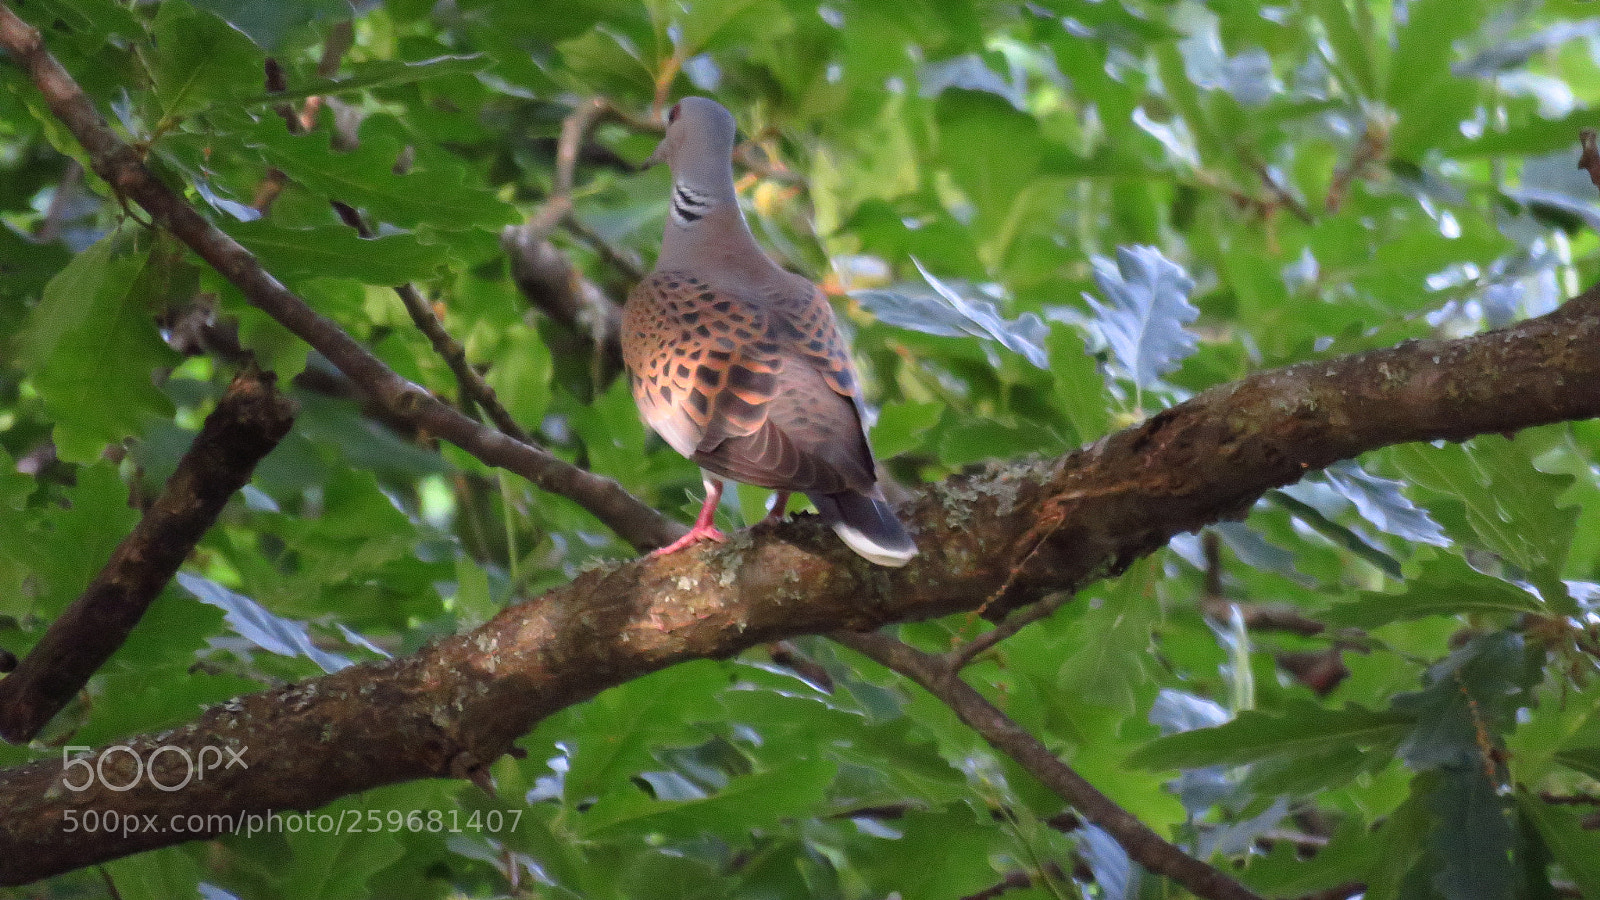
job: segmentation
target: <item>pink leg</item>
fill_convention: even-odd
[[[719,479],[706,478],[704,482],[706,489],[706,498],[694,524],[690,531],[669,545],[653,551],[650,555],[656,557],[674,553],[702,540],[725,541],[725,536],[714,524],[715,513],[723,490],[723,482]]]
[[[786,513],[787,504],[791,491],[778,491],[775,495],[772,507],[762,521],[774,523],[782,520]]]

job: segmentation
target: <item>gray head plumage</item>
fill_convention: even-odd
[[[738,204],[733,177],[732,155],[736,138],[735,118],[720,104],[708,98],[693,96],[681,99],[669,113],[666,135],[645,165],[666,163],[673,172],[668,221],[658,266],[680,266],[697,257],[703,262],[715,257],[726,261],[719,269],[731,276],[740,272],[749,277],[773,278],[779,271],[756,246]]]
[[[736,124],[730,112],[715,100],[691,95],[679,101],[669,112],[666,135],[650,158],[645,161],[646,167],[665,162],[671,167],[675,175],[686,174],[719,175],[720,171],[694,172],[699,161],[730,160],[726,169],[731,183],[731,156],[736,140]]]

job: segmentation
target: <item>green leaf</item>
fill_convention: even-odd
[[[1096,316],[1092,321],[1111,350],[1117,372],[1142,389],[1158,388],[1162,377],[1178,368],[1197,349],[1199,337],[1185,327],[1199,317],[1199,310],[1188,300],[1195,283],[1182,268],[1169,260],[1154,246],[1118,247],[1115,261],[1100,256],[1093,259],[1094,280],[1107,301],[1103,304],[1091,297],[1086,300]]]
[[[726,682],[717,665],[708,661],[678,666],[609,690],[570,714],[561,740],[571,745],[571,763],[565,779],[564,796],[571,806],[613,791],[638,792],[628,779],[654,763],[653,749],[660,746],[683,746],[694,742],[702,734],[697,724],[717,718],[712,694]]]
[[[1523,569],[1556,611],[1567,616],[1578,612],[1560,579],[1578,514],[1577,507],[1561,505],[1561,498],[1574,481],[1570,475],[1544,473],[1535,468],[1521,442],[1487,435],[1465,444],[1436,447],[1411,443],[1393,449],[1393,461],[1416,484],[1448,496],[1465,507],[1467,523],[1482,545]]]
[[[1310,859],[1303,858],[1301,851],[1288,842],[1272,842],[1265,854],[1252,854],[1242,880],[1261,896],[1290,897],[1302,896],[1355,880],[1367,873],[1382,851],[1374,835],[1369,833],[1358,816],[1350,816],[1337,826],[1326,844]]]
[[[1365,99],[1376,98],[1380,92],[1383,63],[1379,43],[1381,39],[1367,4],[1358,0],[1311,0],[1309,7],[1323,27],[1328,39],[1328,48],[1332,53],[1329,61],[1335,71],[1341,73],[1356,96]]]
[[[511,416],[526,429],[537,429],[550,402],[553,364],[549,348],[536,332],[522,325],[514,325],[503,331],[503,342],[490,369],[487,380]]]
[[[152,384],[153,371],[177,358],[162,342],[152,318],[145,311],[140,273],[144,271],[149,251],[117,255],[112,247],[118,239],[113,234],[79,254],[49,283],[22,336],[21,362],[32,372],[33,383],[57,423],[55,436],[61,458],[71,461],[93,462],[106,445],[143,431],[149,416],[170,416],[171,402]]]
[[[1406,22],[1396,29],[1396,47],[1388,68],[1389,79],[1384,99],[1399,115],[1399,122],[1391,138],[1393,151],[1398,157],[1416,159],[1434,142],[1450,137],[1461,120],[1468,117],[1477,86],[1452,72],[1455,43],[1476,29],[1484,5],[1478,0],[1419,0],[1406,6]]]
[[[23,509],[28,496],[32,493],[36,486],[34,478],[17,470],[16,461],[4,448],[0,446],[0,509],[5,510],[7,514]]]
[[[1600,747],[1577,747],[1562,750],[1554,754],[1552,758],[1557,762],[1594,779],[1600,780]]]
[[[1437,773],[1429,773],[1413,780],[1407,797],[1377,830],[1374,841],[1376,849],[1373,865],[1364,872],[1368,900],[1419,900],[1420,893],[1406,893],[1407,881],[1427,852],[1430,835],[1441,826],[1430,814],[1432,795],[1438,784]]]
[[[1317,616],[1328,625],[1370,629],[1392,623],[1439,615],[1464,615],[1474,613],[1496,613],[1507,615],[1527,613],[1543,614],[1549,612],[1539,598],[1508,582],[1476,571],[1458,556],[1442,553],[1423,563],[1405,582],[1406,591],[1399,595],[1375,592],[1361,592],[1359,600],[1336,604]]]
[[[1036,120],[999,98],[985,92],[951,89],[940,94],[937,103],[939,163],[948,169],[952,181],[971,205],[974,227],[983,238],[991,262],[1003,256],[1013,207],[1023,200],[1043,159],[1046,146],[1039,133]],[[1005,147],[1005,153],[973,152],[976,147]],[[960,203],[946,203],[954,209]]]
[[[1440,822],[1449,826],[1432,830],[1431,848],[1442,864],[1432,880],[1440,893],[1449,898],[1482,898],[1492,900],[1511,897],[1512,872],[1511,861],[1512,830],[1506,814],[1506,805],[1486,776],[1481,766],[1468,766],[1463,769],[1444,769],[1438,786],[1428,799],[1428,808]]]
[[[261,688],[262,683],[232,674],[218,674],[196,670],[196,663],[209,649],[208,641],[224,634],[221,613],[194,600],[180,590],[164,590],[143,614],[138,625],[90,684],[94,701],[86,721],[74,734],[74,743],[103,744],[134,734],[169,728],[191,720],[204,708]]]
[[[154,47],[145,49],[144,56],[164,116],[168,118],[182,117],[201,110],[213,103],[229,100],[259,89],[263,82],[263,56],[245,36],[211,13],[199,11],[183,2],[168,2],[158,6],[153,27]]]
[[[931,293],[918,290],[866,290],[853,293],[851,297],[885,323],[930,334],[951,337],[969,336],[995,340],[1005,347],[1024,356],[1038,368],[1045,369],[1049,366],[1043,345],[1049,330],[1036,313],[1027,312],[1013,320],[1003,319],[993,301],[966,298],[952,285],[943,282],[914,260],[919,271],[932,289]]]
[[[1395,696],[1392,709],[1416,723],[1399,748],[1399,753],[1413,769],[1482,767],[1502,743],[1503,734],[1510,730],[1519,710],[1531,704],[1531,687],[1540,676],[1541,650],[1527,646],[1520,634],[1505,632],[1492,632],[1475,638],[1426,671],[1424,690]]]
[[[650,849],[642,852],[620,853],[609,864],[591,859],[584,891],[576,896],[606,896],[642,900],[717,900],[729,896],[720,871],[711,861],[702,857],[686,855],[674,849]]]
[[[894,822],[902,834],[896,840],[880,842],[856,862],[877,897],[897,892],[906,900],[936,900],[969,895],[991,886],[997,879],[997,874],[987,860],[995,848],[997,833],[990,823],[976,821],[971,812],[957,805],[948,810],[928,812],[915,811]]]
[[[125,900],[167,900],[171,898],[197,896],[200,879],[200,868],[193,856],[183,848],[168,847],[110,861],[104,864],[106,876],[115,886],[116,896]]]
[[[1519,790],[1514,794],[1518,809],[1526,821],[1531,822],[1549,853],[1583,896],[1600,896],[1600,853],[1596,853],[1596,842],[1593,830],[1585,827],[1577,813],[1570,807],[1554,806],[1523,790]]]
[[[888,405],[881,410],[877,421],[871,430],[871,442],[878,458],[887,460],[903,453],[925,447],[927,432],[937,425],[944,408],[942,404],[931,402],[908,402]]]
[[[229,626],[242,637],[264,650],[286,656],[304,656],[317,663],[324,672],[334,672],[351,665],[350,660],[317,647],[309,634],[306,623],[277,616],[247,596],[229,590],[213,581],[191,573],[181,572],[175,577],[182,587],[200,601],[224,611]]]
[[[1503,130],[1487,130],[1476,138],[1461,137],[1452,143],[1451,154],[1467,158],[1504,156],[1531,157],[1570,150],[1574,134],[1593,123],[1587,110],[1577,110],[1562,118],[1548,119],[1541,117]]]
[[[679,4],[675,3],[660,4],[660,8],[672,10],[674,24],[681,27],[678,49],[686,57],[720,46],[746,47],[755,41],[781,41],[793,30],[793,24],[788,11],[783,4],[769,0],[726,0],[716,3]]]
[[[51,619],[84,589],[118,543],[139,517],[128,505],[128,490],[113,467],[104,463],[79,467],[76,484],[65,494],[66,508],[49,518],[47,526],[26,517],[11,515],[0,516],[0,552],[29,567],[31,587],[36,593],[36,604],[30,612]]]
[[[1111,419],[1108,409],[1109,396],[1106,391],[1105,378],[1096,359],[1088,352],[1083,339],[1075,330],[1059,326],[1052,329],[1049,337],[1050,369],[1054,379],[1053,390],[1057,408],[1063,410],[1076,433],[1074,444],[1081,446],[1104,436],[1111,429]]]
[[[1387,762],[1387,757],[1367,753],[1353,745],[1276,756],[1254,764],[1246,784],[1256,796],[1265,798],[1281,795],[1315,797],[1327,791],[1344,787],[1360,776]]]
[[[281,815],[301,817],[308,824],[300,830],[285,830],[290,853],[286,869],[275,879],[279,896],[302,898],[309,900],[358,900],[369,896],[367,882],[401,857],[406,850],[393,829],[372,826],[367,813],[385,814],[389,810],[370,807],[361,796],[354,796],[306,813],[286,812]],[[404,815],[419,811],[414,809],[400,809]],[[366,827],[349,827],[355,821]]]
[[[254,133],[255,144],[269,162],[312,191],[330,200],[338,200],[368,212],[380,220],[406,229],[424,223],[437,229],[497,228],[517,222],[514,210],[473,179],[459,160],[442,154],[419,155],[415,165],[403,175],[393,171],[404,146],[394,135],[364,132],[361,147],[348,153],[332,150],[324,133],[291,136],[277,123],[268,123]]]
[[[1390,712],[1373,712],[1351,704],[1340,710],[1330,710],[1308,701],[1298,700],[1286,704],[1280,712],[1246,710],[1228,724],[1169,735],[1148,743],[1130,756],[1127,764],[1153,770],[1199,768],[1216,765],[1240,765],[1281,755],[1331,752],[1352,746],[1388,752],[1398,745],[1408,730],[1409,718]]]
[[[113,0],[36,0],[26,5],[18,4],[17,13],[41,28],[50,28],[52,18],[57,20],[66,28],[83,35],[91,35],[102,40],[113,35],[126,38],[143,36],[144,30],[137,18]],[[28,7],[37,7],[46,15],[39,15]]]
[[[621,833],[643,837],[652,833],[713,834],[740,845],[749,841],[751,831],[770,827],[783,818],[802,816],[824,796],[837,771],[836,764],[824,759],[799,760],[771,771],[734,778],[722,789],[700,799],[673,801],[654,800],[638,789],[606,795],[583,813],[579,821],[579,830],[586,839],[613,839]]]
[[[971,464],[995,458],[1014,458],[1032,453],[1053,452],[1064,448],[1066,444],[1052,429],[1037,422],[1019,418],[1009,421],[998,421],[991,419],[954,423],[941,430],[938,445],[938,458],[942,462],[953,467]]]
[[[1401,482],[1373,475],[1356,462],[1345,460],[1323,469],[1322,476],[1331,488],[1352,502],[1363,519],[1382,531],[1415,543],[1423,543],[1435,546],[1450,546],[1450,541],[1426,511],[1417,507],[1403,492]]]
[[[1074,638],[1079,648],[1066,659],[1057,676],[1057,688],[1062,692],[1128,715],[1135,713],[1135,688],[1149,678],[1145,662],[1150,658],[1151,632],[1160,619],[1160,609],[1149,563],[1140,563],[1125,573],[1079,622],[1083,632]]]
[[[352,228],[333,225],[309,228],[286,228],[265,220],[223,223],[225,230],[259,258],[265,268],[281,280],[290,283],[316,277],[341,277],[381,286],[394,286],[431,277],[448,259],[448,248],[441,244],[424,244],[411,234],[392,234],[363,239]]]

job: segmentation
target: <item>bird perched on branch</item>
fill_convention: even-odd
[[[865,435],[859,381],[830,304],[815,284],[776,265],[755,242],[737,202],[732,171],[735,125],[732,115],[714,100],[690,96],[671,108],[666,136],[646,164],[668,163],[673,179],[663,246],[654,271],[632,291],[625,306],[621,342],[635,400],[649,427],[702,469],[707,496],[691,531],[656,555],[670,553],[701,540],[724,540],[713,521],[726,477],[779,492],[769,519],[782,517],[790,492],[805,492],[822,517],[854,552],[881,566],[904,566],[917,548],[877,486],[872,454]]]

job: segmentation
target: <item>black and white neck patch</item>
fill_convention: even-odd
[[[700,192],[681,181],[675,181],[672,193],[670,215],[677,224],[686,227],[704,217],[714,204],[710,195]]]

